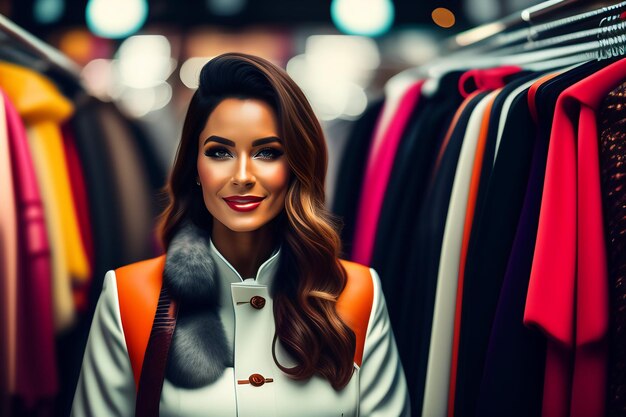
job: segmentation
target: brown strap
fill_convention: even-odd
[[[163,286],[161,289],[157,308],[144,358],[138,389],[136,402],[135,417],[158,417],[160,400],[169,350],[176,324],[178,307],[175,302],[170,299],[167,288]]]

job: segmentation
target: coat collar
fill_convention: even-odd
[[[226,286],[230,287],[230,283],[238,283],[243,282],[250,283],[254,283],[258,285],[264,285],[271,287],[273,281],[276,274],[280,259],[280,255],[281,251],[280,247],[275,248],[271,255],[259,268],[255,277],[242,277],[239,273],[218,250],[211,239],[209,237],[209,253],[216,267],[218,276],[220,277],[222,290]]]

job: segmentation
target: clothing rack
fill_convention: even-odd
[[[43,60],[57,70],[77,81],[81,80],[81,67],[57,49],[44,42],[28,32],[13,22],[4,15],[0,14],[0,31],[13,41],[17,42],[18,44],[34,56]]]
[[[604,1],[594,1],[589,3],[579,0],[549,0],[508,16],[497,21],[484,24],[455,35],[447,41],[447,50],[453,53],[459,50],[475,47],[488,40],[492,41],[495,47],[525,40],[531,41],[536,38],[539,34],[606,14],[625,6],[626,2],[616,3],[608,3]],[[564,12],[581,5],[582,9],[577,7],[578,14],[572,14],[562,17]],[[546,21],[547,18],[553,18],[561,16],[555,20]],[[521,26],[518,30],[514,30],[517,26]],[[509,30],[513,30],[508,33],[502,33]]]

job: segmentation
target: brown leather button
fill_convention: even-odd
[[[252,374],[249,378],[250,384],[256,387],[262,386],[265,382],[265,378],[262,375],[258,374],[254,373],[256,374]]]
[[[250,377],[246,380],[237,380],[238,384],[250,384],[256,387],[259,387],[267,383],[273,382],[273,378],[265,378],[261,375],[257,373],[250,375]]]
[[[265,305],[266,301],[263,297],[259,296],[254,296],[250,299],[250,303],[253,308],[258,309],[262,309]]]

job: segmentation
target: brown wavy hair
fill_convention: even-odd
[[[274,361],[281,370],[297,380],[305,380],[317,373],[327,379],[336,390],[344,388],[351,379],[356,341],[355,333],[342,321],[335,308],[337,300],[346,285],[346,273],[338,259],[341,249],[341,243],[336,229],[339,222],[325,208],[324,183],[327,165],[327,150],[321,127],[305,95],[284,70],[261,58],[241,53],[229,53],[218,56],[207,63],[201,71],[199,87],[192,97],[184,123],[181,138],[172,173],[165,188],[169,202],[160,219],[160,234],[165,249],[184,220],[188,219],[210,232],[213,218],[206,208],[199,188],[195,186],[198,138],[210,114],[221,101],[228,97],[260,99],[269,104],[276,114],[287,160],[292,173],[284,210],[275,221],[281,236],[281,260],[276,279],[272,288],[276,329],[273,350]],[[277,338],[298,364],[290,369],[278,363],[275,352]]]

